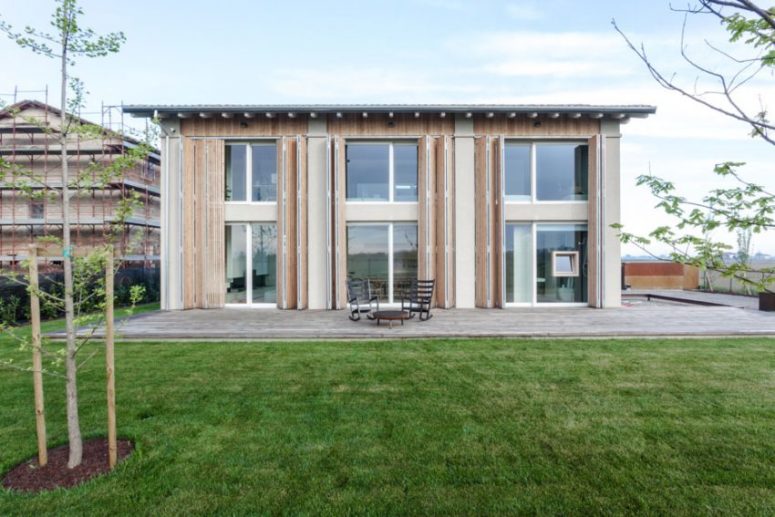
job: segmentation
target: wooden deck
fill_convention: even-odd
[[[359,322],[350,322],[345,311],[306,311],[262,309],[238,309],[196,310],[148,313],[131,318],[119,326],[119,340],[272,340],[418,338],[439,337],[446,338],[477,337],[566,337],[679,336],[749,336],[756,335],[775,336],[775,314],[730,307],[707,307],[643,301],[615,309],[564,308],[470,309],[434,310],[431,321],[419,322],[416,317],[402,325],[378,327],[375,322],[363,319]]]

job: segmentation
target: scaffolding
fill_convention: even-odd
[[[71,184],[77,176],[86,180],[84,187],[71,191],[70,223],[72,246],[86,250],[103,245],[109,234],[115,235],[118,255],[126,262],[147,268],[158,267],[160,242],[160,156],[156,150],[140,163],[103,183],[98,176],[99,171],[140,143],[138,139],[127,136],[121,106],[101,104],[100,113],[81,112],[69,115],[80,123],[91,124],[84,116],[99,115],[100,137],[87,137],[75,134],[65,144]],[[0,156],[5,161],[31,173],[34,179],[26,182],[30,189],[50,194],[32,198],[18,189],[12,178],[0,183],[0,267],[15,269],[26,256],[29,245],[42,236],[61,237],[64,217],[61,199],[62,189],[60,159],[62,150],[60,126],[64,119],[60,110],[48,104],[48,90],[20,90],[16,87],[11,94],[0,94],[0,99],[11,98],[11,105],[0,110]],[[116,214],[121,201],[136,195],[141,205],[129,217],[121,220]],[[43,101],[26,99],[34,96],[43,97]],[[58,265],[55,257],[50,262],[52,266]]]

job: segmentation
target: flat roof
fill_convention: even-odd
[[[290,116],[301,115],[312,116],[334,114],[339,115],[356,113],[361,114],[462,114],[469,116],[503,114],[509,116],[524,115],[535,117],[540,115],[555,116],[566,115],[574,117],[589,116],[596,118],[619,118],[634,117],[643,118],[656,113],[656,107],[651,105],[601,105],[579,104],[268,104],[264,105],[252,104],[199,104],[175,105],[131,104],[122,106],[123,111],[137,117],[187,118],[198,114],[205,117],[218,113],[228,117],[238,115],[253,116],[259,114],[270,116],[286,114]]]

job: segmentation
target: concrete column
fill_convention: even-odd
[[[179,120],[164,120],[162,124],[161,203],[161,231],[160,235],[161,253],[160,261],[161,269],[161,310],[179,310],[183,308],[182,299],[182,265],[181,214],[182,148]]]
[[[474,139],[473,120],[467,118],[462,114],[457,114],[455,120],[455,152],[454,156],[455,192],[455,229],[454,242],[455,256],[456,308],[475,308],[475,192]]]
[[[326,293],[326,256],[327,252],[326,227],[326,217],[327,203],[326,194],[327,148],[327,125],[325,119],[310,119],[308,131],[308,258],[308,309],[325,309],[327,300]]]
[[[603,137],[603,193],[602,233],[603,259],[602,268],[603,274],[602,291],[604,308],[617,307],[621,306],[621,246],[618,236],[618,230],[611,228],[612,224],[621,222],[620,195],[620,142],[621,138],[619,121],[603,120],[601,126]]]

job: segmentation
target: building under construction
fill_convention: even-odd
[[[124,261],[145,268],[158,266],[160,239],[160,163],[158,151],[154,150],[146,159],[106,182],[100,178],[101,171],[140,142],[114,130],[103,120],[97,125],[103,128],[97,137],[72,134],[67,145],[70,184],[80,175],[80,184],[85,186],[71,191],[70,214],[72,245],[82,251],[102,245],[109,234],[114,234],[117,253]],[[24,100],[0,110],[0,157],[22,171],[15,177],[34,191],[45,190],[49,195],[32,196],[22,191],[11,176],[0,182],[0,267],[14,269],[27,256],[29,244],[44,236],[61,237],[63,224],[61,189],[61,130],[63,119],[61,111],[43,102]],[[117,217],[121,200],[135,197],[140,204],[128,218]],[[75,122],[81,124],[95,124],[75,116]]]

